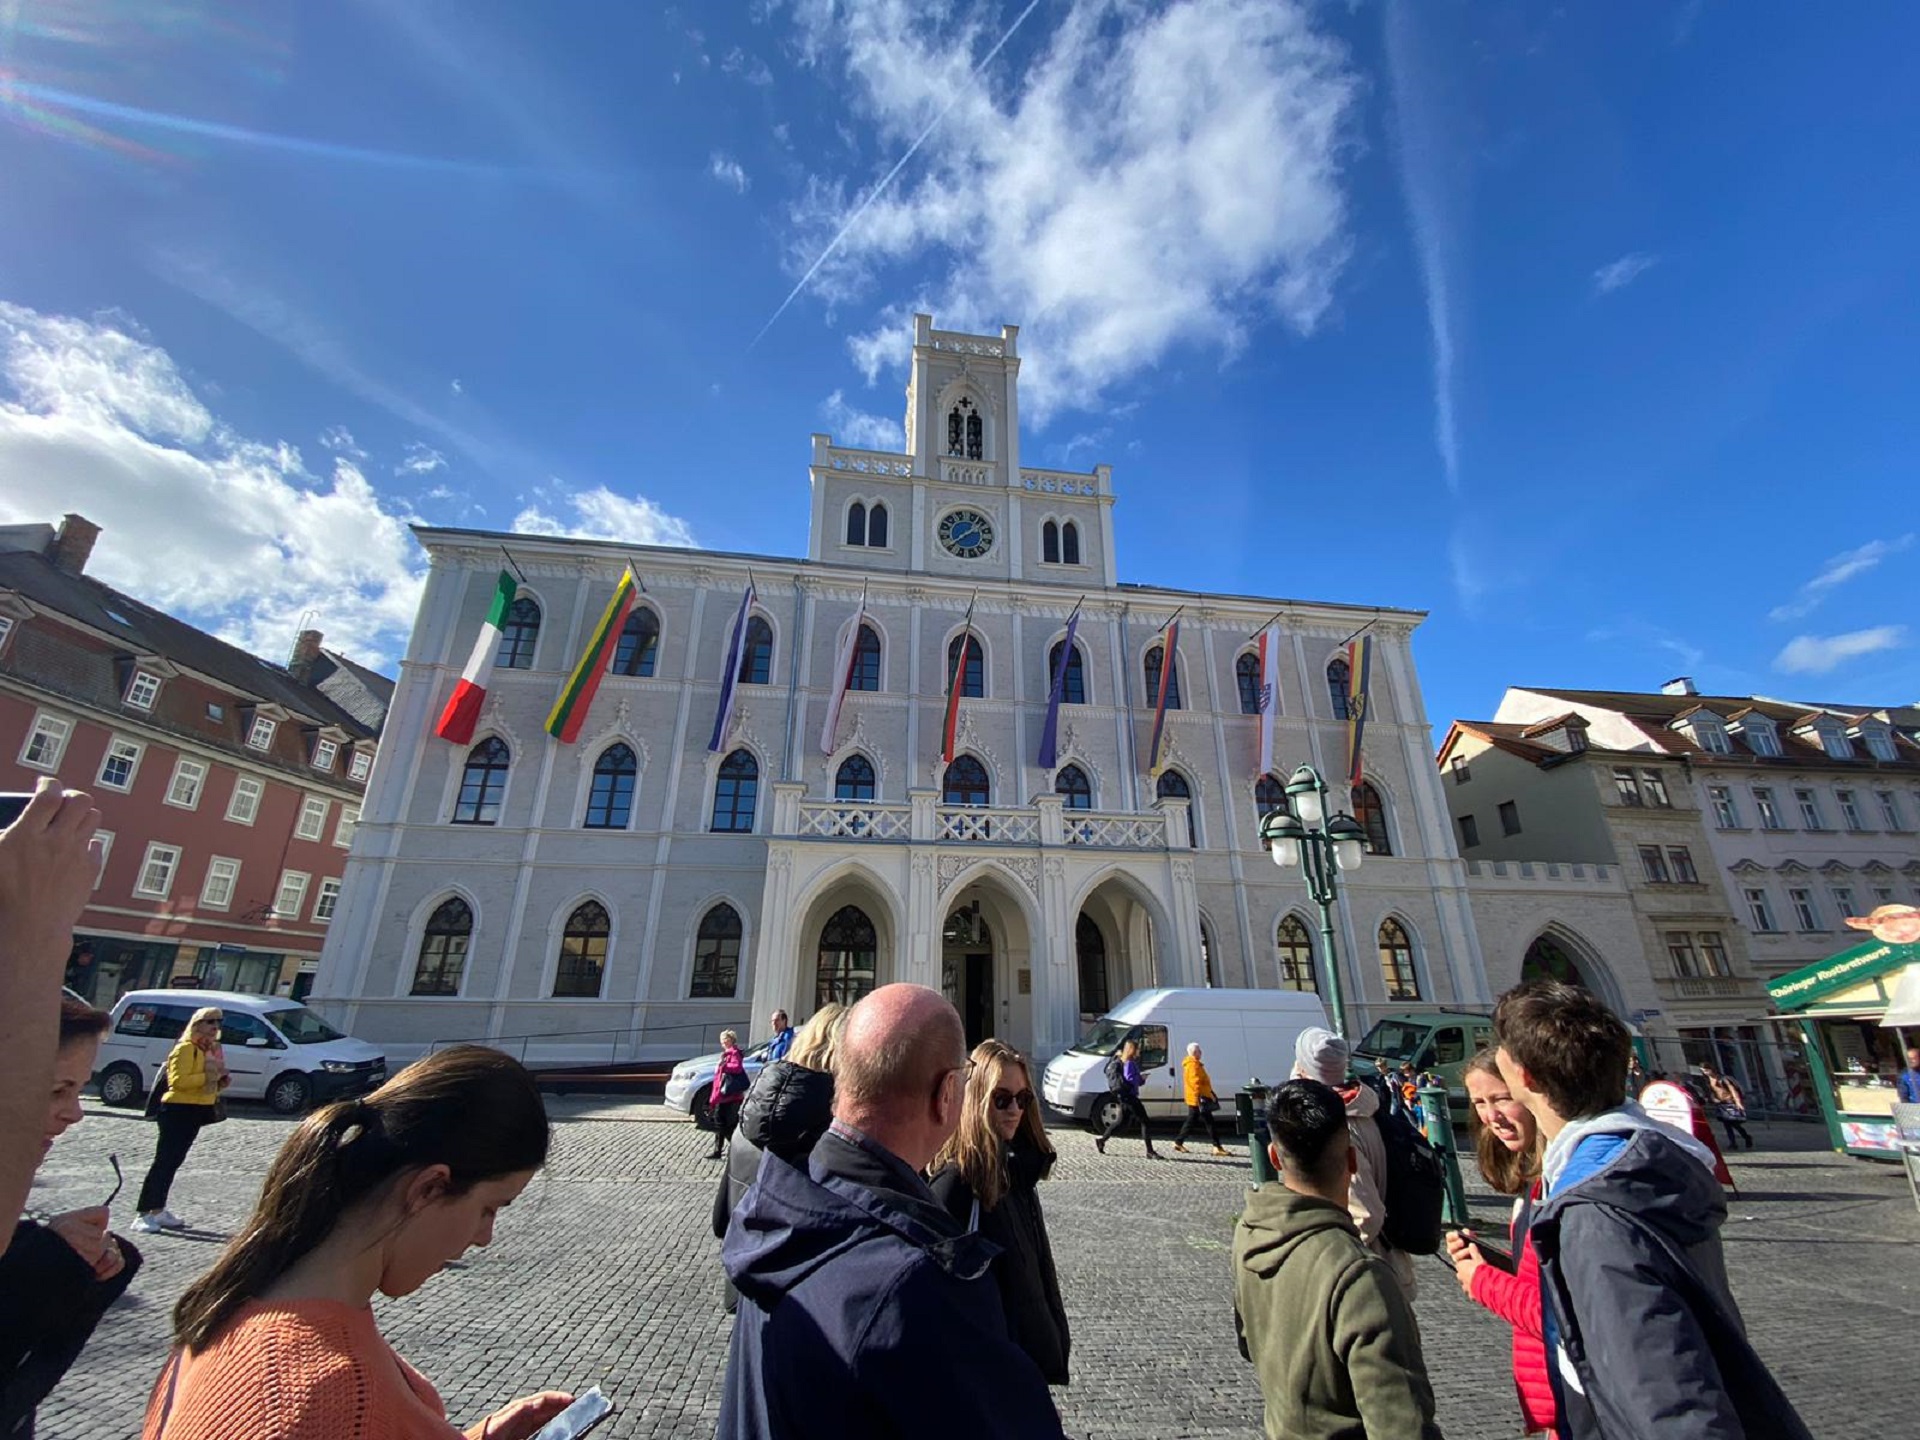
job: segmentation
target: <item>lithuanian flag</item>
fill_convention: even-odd
[[[625,571],[587,645],[546,722],[546,731],[564,743],[572,743],[576,740],[618,643],[620,633],[631,611],[638,588],[637,578],[629,566]]]

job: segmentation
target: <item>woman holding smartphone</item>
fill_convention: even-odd
[[[310,1115],[285,1142],[269,1170],[254,1212],[210,1272],[189,1286],[174,1309],[175,1350],[150,1397],[143,1440],[360,1440],[374,1436],[426,1440],[460,1440],[434,1387],[392,1350],[379,1332],[370,1303],[375,1292],[396,1298],[413,1292],[473,1247],[490,1244],[496,1215],[519,1195],[546,1159],[550,1127],[533,1077],[513,1059],[483,1046],[457,1046],[428,1055],[363,1099],[332,1104]],[[568,1394],[546,1392],[516,1401],[464,1431],[469,1440],[527,1440],[572,1401]]]
[[[1024,1056],[1003,1042],[989,1039],[974,1048],[958,1128],[930,1166],[932,1192],[955,1220],[1001,1247],[991,1264],[1011,1336],[1034,1361],[1050,1385],[1068,1384],[1069,1329],[1037,1189],[1052,1167],[1057,1154],[1047,1136]]]
[[[1510,1270],[1489,1262],[1470,1231],[1456,1230],[1447,1235],[1448,1252],[1466,1296],[1506,1321],[1513,1329],[1513,1371],[1526,1434],[1555,1431],[1556,1410],[1546,1352],[1539,1263],[1528,1236],[1532,1207],[1540,1194],[1542,1149],[1534,1117],[1512,1096],[1494,1061],[1494,1051],[1482,1050],[1469,1061],[1463,1078],[1471,1100],[1476,1157],[1485,1180],[1499,1193],[1517,1196],[1510,1231],[1512,1258]]]

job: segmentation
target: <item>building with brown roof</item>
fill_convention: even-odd
[[[100,883],[79,927],[67,983],[98,1004],[109,1004],[123,992],[189,976],[205,986],[262,993],[305,994],[331,917],[392,690],[391,681],[322,646],[319,631],[301,631],[287,665],[274,665],[85,574],[99,528],[78,515],[60,523],[0,526],[0,790],[30,790],[43,774],[94,794],[108,851]]]

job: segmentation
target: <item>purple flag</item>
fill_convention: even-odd
[[[732,632],[731,642],[727,654],[721,694],[709,748],[710,752],[718,752],[722,747],[730,719],[737,683],[747,623],[755,595],[751,579],[743,594]]]
[[[1063,698],[1068,668],[1074,656],[1074,642],[1079,610],[1070,617],[1052,683],[1046,716],[1040,743],[1038,762],[1041,768],[1052,769],[1057,763],[1057,733],[1059,713]]]

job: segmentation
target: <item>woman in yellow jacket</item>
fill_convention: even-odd
[[[195,1012],[184,1035],[169,1054],[165,1067],[164,1088],[157,1114],[158,1136],[154,1158],[141,1186],[133,1229],[146,1234],[187,1227],[166,1207],[171,1185],[202,1127],[214,1118],[219,1092],[229,1081],[224,1067],[216,1057],[223,1016],[218,1008],[205,1008]]]
[[[1214,1115],[1218,1102],[1208,1073],[1202,1061],[1202,1051],[1199,1043],[1189,1043],[1183,1065],[1184,1098],[1187,1109],[1187,1116],[1173,1145],[1175,1152],[1185,1153],[1184,1141],[1196,1124],[1204,1125],[1214,1156],[1225,1156],[1228,1152],[1220,1145],[1215,1126]]]

